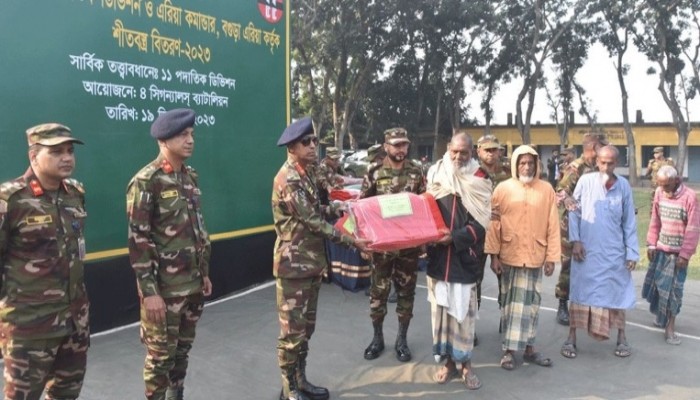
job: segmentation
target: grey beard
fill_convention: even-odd
[[[609,181],[610,177],[610,175],[606,173],[602,172],[600,173],[601,177],[601,180],[603,185],[604,185]]]

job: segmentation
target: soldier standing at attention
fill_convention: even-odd
[[[192,154],[194,147],[194,130],[195,112],[190,109],[174,109],[159,115],[151,127],[151,136],[157,140],[160,152],[157,158],[142,169],[132,178],[127,187],[127,209],[129,236],[128,244],[130,261],[136,275],[140,300],[141,338],[147,349],[144,369],[145,393],[148,400],[182,400],[189,352],[195,336],[196,325],[203,311],[204,297],[211,294],[212,286],[209,276],[210,241],[202,217],[198,176],[194,169],[184,164]]]
[[[561,268],[557,284],[555,288],[555,295],[560,300],[556,318],[559,324],[569,326],[569,312],[568,308],[572,246],[568,239],[568,214],[569,210],[575,209],[572,196],[578,180],[582,175],[590,172],[597,171],[596,162],[596,152],[602,147],[608,144],[606,138],[602,135],[591,133],[583,134],[582,145],[583,149],[582,156],[568,164],[564,171],[561,179],[556,186],[557,202],[560,208],[564,208],[560,221],[561,229]]]
[[[0,342],[4,359],[4,395],[6,400],[39,400],[45,388],[47,400],[77,400],[82,387],[86,368],[86,356],[89,343],[89,304],[84,281],[83,262],[85,255],[84,222],[87,215],[84,206],[84,190],[81,184],[70,177],[75,167],[74,143],[83,144],[80,140],[73,138],[68,127],[54,123],[37,125],[27,130],[30,166],[23,176],[0,185],[0,264],[2,268],[2,287],[0,297]]]
[[[324,400],[329,398],[329,390],[314,385],[306,380],[306,359],[309,351],[308,342],[315,329],[316,315],[319,291],[323,274],[328,267],[324,239],[328,238],[334,242],[356,246],[361,250],[365,250],[367,241],[344,235],[327,222],[325,217],[338,211],[335,205],[321,206],[313,165],[317,162],[316,146],[319,140],[314,134],[311,117],[305,117],[289,125],[278,140],[278,146],[287,146],[287,160],[274,178],[272,196],[272,211],[277,237],[274,249],[273,273],[276,279],[276,292],[280,329],[277,348],[279,366],[281,370],[282,386],[280,400]]]
[[[657,185],[657,174],[659,170],[662,166],[667,165],[675,167],[674,161],[670,158],[664,158],[664,151],[663,147],[658,146],[653,149],[653,158],[649,160],[645,176],[651,179],[651,203],[653,203],[654,198]]]
[[[399,322],[399,330],[395,344],[396,358],[403,363],[411,360],[411,353],[406,340],[407,331],[412,317],[418,266],[419,248],[413,248],[394,252],[372,254],[372,273],[370,293],[370,311],[374,332],[373,339],[364,352],[364,358],[368,360],[376,359],[384,349],[383,322],[387,312],[387,303],[392,279],[398,296],[396,310]],[[425,192],[426,188],[421,166],[407,159],[410,144],[405,128],[393,128],[386,131],[384,148],[388,156],[380,163],[371,164],[361,188],[361,198],[394,193],[407,192],[418,194]]]

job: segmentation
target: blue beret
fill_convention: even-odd
[[[185,108],[175,109],[160,114],[153,123],[151,127],[150,133],[153,138],[160,140],[166,140],[175,136],[185,130],[186,128],[194,126],[195,118],[195,114],[194,110]]]
[[[302,137],[310,133],[313,133],[313,126],[311,117],[305,117],[296,121],[291,124],[284,130],[277,143],[278,146],[283,146],[293,142]]]

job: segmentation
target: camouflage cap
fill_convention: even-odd
[[[381,144],[377,144],[370,146],[367,150],[367,155],[364,161],[373,162],[376,157],[381,153],[383,152],[383,145]]]
[[[609,143],[605,134],[601,133],[592,132],[588,132],[583,135],[582,142],[585,145],[591,143],[596,143],[596,142],[602,146],[605,146],[609,144]]]
[[[61,124],[55,123],[46,123],[34,126],[26,130],[26,133],[29,147],[35,144],[47,146],[54,146],[62,143],[71,142],[81,144],[85,144],[81,141],[72,137],[70,128]]]
[[[341,158],[341,155],[339,149],[335,147],[328,147],[326,150],[326,157],[333,159],[337,159],[336,160]]]
[[[490,149],[499,148],[501,147],[498,139],[493,135],[484,135],[477,140],[477,148]]]
[[[660,147],[654,147],[653,152],[656,153],[662,153],[664,152],[664,148],[659,146]]]
[[[393,145],[401,143],[410,143],[410,141],[407,137],[407,131],[403,128],[391,128],[384,131],[385,139],[385,143]]]

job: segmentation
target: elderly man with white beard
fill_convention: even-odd
[[[514,352],[524,350],[523,360],[546,368],[553,364],[551,359],[536,351],[534,347],[541,300],[542,270],[547,277],[553,273],[554,263],[560,259],[561,253],[559,218],[554,190],[548,182],[540,180],[538,154],[533,148],[523,144],[513,152],[511,163],[512,177],[496,186],[492,198],[492,212],[485,245],[485,252],[491,256],[491,269],[497,274],[501,274],[500,286],[501,324],[503,329],[502,346],[503,354],[499,365],[504,369],[512,370],[516,367]]]
[[[433,345],[432,350],[437,363],[446,362],[435,374],[436,383],[444,384],[459,375],[468,390],[477,390],[482,384],[470,365],[474,346],[475,326],[477,311],[477,295],[476,284],[481,274],[481,261],[486,230],[490,217],[490,201],[492,186],[488,173],[480,167],[478,162],[472,158],[473,139],[465,132],[452,137],[444,157],[431,167],[427,175],[427,192],[435,197],[443,219],[449,229],[439,241],[428,248],[429,263],[427,270],[428,297],[430,301]]]
[[[576,328],[586,329],[589,335],[597,340],[607,340],[612,329],[618,329],[617,342],[614,354],[619,357],[628,357],[632,353],[625,334],[625,310],[633,308],[636,300],[634,284],[631,273],[639,259],[637,228],[632,190],[626,179],[614,173],[619,153],[615,146],[605,146],[598,150],[596,161],[599,172],[583,175],[579,180],[573,194],[577,209],[569,214],[569,240],[573,244],[570,286],[570,328],[569,335],[561,350],[563,357],[575,358],[577,354],[576,341]]]

